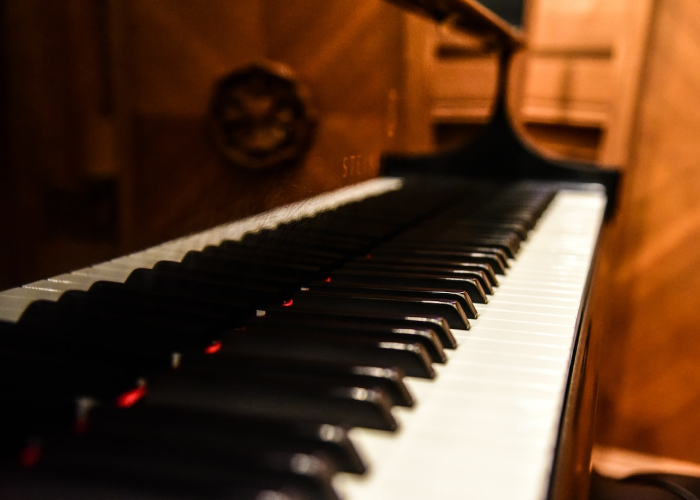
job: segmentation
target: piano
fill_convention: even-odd
[[[432,155],[385,155],[381,176],[88,267],[0,292],[4,398],[0,495],[8,499],[384,499],[530,499],[587,498],[592,426],[595,414],[595,348],[598,341],[589,335],[590,313],[586,307],[600,232],[613,211],[619,173],[576,162],[556,162],[539,156],[514,132],[507,111],[505,86],[510,57],[522,42],[520,33],[491,10],[471,0],[417,1],[397,2],[439,20],[447,19],[486,38],[499,54],[501,74],[493,118],[474,142]],[[257,66],[222,83],[224,91],[252,74],[253,80],[269,69]],[[225,134],[217,138],[225,156],[241,161]],[[264,168],[260,155],[252,157],[247,168]],[[301,124],[310,135],[314,119]],[[271,69],[265,78],[281,77]]]

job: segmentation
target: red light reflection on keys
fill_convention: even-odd
[[[147,390],[145,385],[142,385],[134,389],[126,392],[122,394],[117,398],[116,402],[118,407],[127,408],[133,406],[137,402],[146,394]]]
[[[288,301],[283,302],[282,306],[288,307],[293,305],[293,299],[289,299]]]
[[[205,348],[204,352],[207,354],[213,354],[217,352],[221,349],[222,345],[221,341],[215,341],[211,343],[211,345],[206,348]]]
[[[31,443],[26,446],[21,452],[19,458],[19,462],[21,466],[27,467],[31,467],[37,464],[41,457],[41,446],[37,443]]]

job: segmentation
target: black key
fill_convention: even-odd
[[[325,251],[307,247],[295,245],[294,243],[286,241],[279,243],[271,241],[258,241],[254,243],[247,241],[225,241],[220,244],[220,248],[227,250],[231,249],[235,251],[244,250],[249,251],[260,252],[281,257],[293,257],[297,256],[305,258],[311,258],[330,261],[338,264],[346,259],[346,252],[332,251]]]
[[[388,315],[369,318],[360,314],[339,313],[332,311],[317,311],[313,312],[291,307],[277,307],[268,309],[265,313],[265,317],[271,321],[286,322],[291,325],[319,325],[351,327],[355,326],[362,327],[366,325],[383,325],[398,329],[404,328],[423,329],[429,329],[435,332],[445,348],[454,349],[457,343],[448,325],[443,318],[434,316],[422,316],[412,315],[408,316],[398,315]]]
[[[530,225],[522,221],[516,220],[509,221],[507,220],[483,220],[460,220],[452,221],[452,227],[471,233],[478,232],[488,233],[495,231],[501,233],[516,233],[522,240],[526,240]]]
[[[488,303],[488,299],[478,281],[466,278],[450,277],[441,277],[425,274],[380,272],[339,269],[331,273],[331,282],[338,284],[350,283],[389,286],[451,290],[461,290],[467,293],[474,303]]]
[[[284,277],[300,278],[307,281],[310,276],[316,276],[327,273],[334,265],[334,260],[291,253],[287,254],[276,252],[265,252],[263,248],[258,250],[245,248],[235,250],[209,246],[199,254],[209,258],[215,259],[218,265],[227,267],[236,270],[241,270],[249,267],[259,272],[264,271],[273,275]]]
[[[1,352],[18,352],[34,356],[38,359],[61,359],[73,366],[95,366],[118,370],[118,372],[133,379],[147,378],[150,373],[171,369],[179,356],[163,349],[162,344],[154,348],[133,340],[117,343],[91,342],[96,337],[95,330],[86,326],[73,328],[59,323],[49,325],[20,326],[17,335],[4,335]],[[113,334],[118,337],[120,330],[112,330]],[[110,329],[106,327],[101,330]]]
[[[252,286],[272,288],[286,293],[290,293],[297,289],[303,283],[301,279],[279,276],[257,269],[253,266],[230,265],[225,259],[207,256],[200,252],[191,251],[187,253],[180,263],[175,263],[166,261],[158,263],[155,267],[160,269],[166,266],[172,266],[189,271],[195,276],[199,275],[229,282],[233,285],[244,286],[252,285]]]
[[[336,252],[348,255],[365,252],[371,247],[371,243],[361,239],[339,235],[305,232],[303,231],[296,233],[281,226],[274,231],[269,230],[246,234],[241,241],[244,243],[254,245],[258,242],[267,243],[273,242],[274,244],[295,246],[297,248],[310,248],[317,251],[321,251]],[[222,242],[222,247],[227,242]]]
[[[343,427],[326,424],[316,424],[278,420],[245,419],[223,414],[183,410],[175,411],[169,408],[150,406],[146,402],[127,411],[103,406],[91,409],[86,428],[91,432],[100,433],[104,432],[136,435],[155,434],[161,439],[190,444],[214,442],[229,446],[253,446],[261,450],[295,452],[310,454],[324,454],[331,457],[336,467],[342,471],[360,474],[365,473],[366,467]]]
[[[95,316],[104,316],[106,320],[116,317],[123,321],[131,322],[136,325],[145,322],[160,325],[162,329],[183,325],[202,330],[211,329],[222,329],[227,326],[232,327],[238,326],[236,322],[231,320],[230,316],[221,313],[205,312],[190,309],[178,308],[164,304],[144,302],[137,299],[133,301],[130,294],[126,294],[126,297],[114,297],[104,298],[88,292],[74,291],[69,291],[64,293],[57,302],[58,306],[64,310],[77,314],[83,313]],[[241,306],[237,318],[241,319],[252,315],[254,310],[250,307]]]
[[[427,242],[438,244],[444,244],[454,246],[481,246],[501,248],[510,258],[514,258],[518,253],[520,246],[520,239],[513,233],[509,237],[481,235],[469,235],[457,232],[443,231],[441,232],[431,228],[416,230],[400,235],[391,242],[411,243],[413,244]]]
[[[212,264],[210,269],[203,266],[189,266],[185,263],[181,263],[166,261],[159,262],[153,267],[152,272],[165,276],[179,276],[185,278],[221,284],[240,289],[249,290],[251,294],[258,289],[273,289],[279,293],[283,293],[298,286],[306,281],[306,278],[295,276],[297,270],[286,269],[290,272],[272,275],[270,269],[262,269],[253,263],[235,262],[231,265],[222,259],[212,258],[205,259]]]
[[[452,328],[468,329],[469,322],[464,312],[458,302],[454,300],[439,298],[424,299],[366,294],[356,291],[347,293],[343,292],[303,291],[294,295],[294,307],[312,310],[330,310],[340,312],[349,312],[371,316],[386,314],[407,314],[427,315],[443,317]]]
[[[147,403],[159,406],[228,414],[252,418],[291,419],[394,431],[398,427],[390,411],[391,405],[389,398],[382,390],[351,386],[328,386],[321,383],[312,386],[307,382],[296,382],[291,380],[282,385],[253,378],[224,377],[219,373],[184,370],[176,376],[158,377],[151,381]]]
[[[382,248],[409,252],[419,250],[442,251],[454,253],[467,252],[472,252],[492,254],[498,258],[504,268],[509,268],[508,255],[503,249],[496,247],[468,245],[459,245],[437,242],[401,242],[395,240],[384,244],[380,247]]]
[[[395,258],[408,257],[447,261],[445,260],[449,260],[468,263],[469,262],[489,264],[496,274],[505,275],[505,268],[503,264],[496,255],[479,252],[453,252],[437,250],[425,250],[417,249],[405,252],[398,250],[378,248],[372,251],[372,256],[388,258],[397,257]]]
[[[129,285],[104,281],[98,281],[91,286],[89,291],[91,295],[118,303],[122,301],[150,304],[174,308],[213,318],[220,317],[224,324],[238,326],[255,312],[245,303],[231,301],[226,302],[222,301],[203,300],[195,297],[180,296],[171,294],[145,291]]]
[[[133,317],[127,319],[117,312],[109,313],[99,313],[79,308],[74,311],[50,301],[36,301],[29,306],[20,320],[20,325],[30,331],[36,328],[43,328],[54,326],[69,338],[79,339],[87,345],[103,348],[113,348],[119,351],[137,353],[141,350],[165,353],[200,351],[206,349],[212,342],[220,339],[221,328],[210,329],[186,324],[176,321],[164,323],[161,318],[152,318],[144,315],[136,323]]]
[[[0,435],[0,471],[17,465],[26,466],[32,465],[39,457],[36,453],[42,436],[59,432],[65,433],[73,431],[75,427],[78,408],[78,404],[75,398],[66,398],[56,394],[43,394],[39,392],[30,393],[15,391],[11,393],[3,393],[3,431]],[[6,485],[0,478],[0,485]]]
[[[0,354],[0,382],[4,395],[27,393],[38,398],[42,395],[59,401],[72,400],[82,396],[91,396],[97,399],[115,400],[121,395],[142,387],[142,382],[113,366],[105,366],[94,363],[77,364],[69,360],[46,357],[34,353],[5,351]]]
[[[309,324],[291,324],[283,322],[277,322],[273,319],[263,317],[263,319],[249,323],[247,330],[252,336],[262,332],[277,332],[292,335],[297,333],[327,336],[331,339],[335,337],[365,339],[369,339],[379,342],[397,342],[411,344],[417,344],[423,347],[434,363],[445,363],[447,359],[440,340],[432,329],[408,328],[395,329],[384,325],[367,323],[368,324],[347,326],[342,324],[329,325]]]
[[[433,378],[435,375],[429,355],[421,344],[407,342],[405,336],[396,336],[394,341],[378,341],[358,337],[344,336],[316,333],[301,329],[294,329],[287,331],[259,331],[250,336],[245,332],[227,332],[222,337],[223,342],[220,354],[225,356],[228,352],[237,357],[243,355],[257,357],[267,356],[285,359],[302,360],[311,359],[325,362],[385,367],[396,367],[402,370],[406,375],[423,378]]]
[[[474,319],[478,317],[478,313],[470,298],[465,292],[456,290],[443,290],[420,288],[397,287],[356,284],[348,284],[342,285],[336,284],[331,281],[326,282],[312,283],[308,288],[313,291],[321,291],[351,293],[364,293],[370,295],[390,296],[416,298],[429,300],[432,298],[444,298],[457,301],[465,313],[468,318]],[[467,323],[467,330],[470,326]]]
[[[253,280],[238,280],[239,285],[235,286],[226,281],[212,277],[203,278],[195,273],[185,269],[161,269],[138,269],[132,272],[126,280],[127,285],[139,288],[147,291],[190,297],[202,300],[225,301],[235,303],[242,300],[257,305],[269,305],[282,303],[289,299],[289,294],[280,289],[256,285]]]
[[[390,259],[387,259],[383,262],[379,260],[372,262],[375,259],[363,259],[350,262],[343,266],[343,269],[354,270],[362,270],[388,272],[410,272],[416,274],[429,274],[437,276],[449,276],[464,277],[477,280],[486,294],[493,295],[493,289],[491,283],[485,273],[480,269],[475,270],[456,266],[448,267],[441,261],[428,262],[427,264],[414,263],[401,261],[394,262]]]
[[[134,316],[139,318],[143,315],[148,315],[154,318],[162,318],[168,322],[175,320],[195,325],[210,326],[238,326],[240,322],[254,313],[254,309],[250,306],[240,303],[231,303],[226,310],[203,307],[194,301],[182,300],[181,298],[131,290],[125,287],[105,285],[92,286],[89,292],[75,291],[65,292],[57,302],[61,307],[70,307],[76,310],[83,308],[95,313],[100,312],[120,314],[124,318]]]
[[[479,263],[437,259],[416,257],[410,254],[411,250],[401,250],[406,252],[406,256],[400,257],[393,256],[391,257],[371,255],[358,258],[345,265],[348,267],[353,265],[378,266],[391,265],[395,266],[424,267],[447,268],[456,270],[459,269],[483,273],[483,278],[492,286],[498,286],[498,281],[492,267],[486,263]]]
[[[224,485],[206,483],[206,480],[190,482],[183,478],[158,477],[147,479],[140,477],[126,477],[118,472],[110,474],[102,471],[98,474],[81,472],[76,470],[63,471],[55,470],[43,470],[39,473],[35,470],[14,472],[11,475],[0,471],[0,481],[3,500],[52,499],[91,500],[121,500],[125,498],[132,500],[190,500],[194,498],[201,500],[220,500],[224,498],[234,498],[238,500],[258,500],[267,496],[282,500],[305,500],[300,491],[289,492],[294,483],[277,480],[272,486],[269,475],[265,480],[249,477],[245,485],[228,484]]]
[[[211,443],[188,446],[147,436],[132,436],[101,434],[88,434],[79,439],[64,440],[54,439],[43,447],[41,459],[33,471],[40,479],[60,477],[65,483],[98,484],[100,488],[114,488],[118,491],[157,492],[167,495],[172,492],[187,492],[191,498],[221,498],[224,494],[228,497],[237,491],[296,490],[305,498],[317,500],[337,500],[332,484],[333,464],[326,456],[297,453],[257,451],[246,452]],[[303,462],[306,466],[301,468],[298,463]],[[125,498],[134,498],[130,493]]]
[[[411,408],[414,402],[403,381],[403,374],[395,369],[355,365],[331,364],[308,360],[301,361],[269,357],[242,357],[208,355],[184,356],[179,366],[187,370],[209,371],[227,376],[236,376],[240,378],[255,378],[267,381],[277,381],[282,384],[290,380],[297,382],[307,382],[312,385],[319,382],[329,385],[350,385],[367,389],[380,388],[390,397],[392,404]],[[249,333],[255,335],[255,329]]]

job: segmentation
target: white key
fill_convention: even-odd
[[[481,317],[473,322],[470,331],[452,331],[461,344],[457,350],[449,353],[449,362],[440,368],[436,381],[408,380],[418,402],[417,408],[395,412],[403,427],[397,435],[353,428],[351,436],[373,467],[366,477],[344,475],[337,477],[336,486],[343,497],[352,500],[472,499],[533,500],[545,497],[555,446],[580,302],[602,219],[605,197],[599,192],[562,192],[556,197],[523,247],[520,256],[487,305],[477,304]]]
[[[273,228],[281,223],[299,219],[352,202],[400,189],[403,183],[401,179],[386,177],[371,180],[288,205],[251,217],[166,243],[152,248],[97,265],[30,284],[0,293],[0,321],[16,322],[29,304],[35,300],[58,300],[65,290],[86,290],[94,283],[101,280],[125,282],[132,270],[141,267],[150,268],[161,260],[180,261],[188,251],[201,249],[208,245],[215,245],[226,239],[236,240],[241,239],[244,234],[266,228]]]

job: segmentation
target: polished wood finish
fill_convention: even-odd
[[[0,267],[0,287],[5,287],[52,273],[106,258],[117,251],[110,203],[113,192],[110,186],[115,172],[111,151],[109,69],[106,65],[109,41],[104,36],[104,3],[83,0],[27,1],[5,0],[2,4],[2,88],[3,156],[2,177],[4,230],[0,258],[7,268]],[[100,229],[100,239],[72,237],[80,223]],[[75,201],[90,198],[83,211]]]
[[[5,83],[3,124],[9,129],[7,175],[10,195],[5,199],[10,248],[2,248],[1,261],[13,263],[0,271],[1,289],[48,276],[169,240],[187,233],[378,175],[380,153],[412,142],[402,132],[408,117],[404,83],[405,12],[381,0],[343,2],[262,0],[197,2],[193,0],[140,1],[132,0],[57,0],[47,3],[40,0],[4,0],[4,52]],[[206,114],[215,82],[229,72],[248,63],[267,60],[287,64],[308,87],[319,118],[318,136],[307,158],[295,167],[257,173],[238,170],[221,159],[206,132]],[[81,220],[100,228],[99,236],[80,233]]]
[[[598,439],[600,443],[659,455],[700,462],[700,450],[696,438],[700,424],[700,335],[700,309],[697,304],[700,291],[700,171],[700,108],[697,97],[700,81],[700,5],[692,0],[669,0],[655,3],[645,67],[641,79],[641,92],[632,132],[630,159],[623,185],[620,211],[605,240],[593,306],[595,333],[605,337],[605,362],[601,371]]]
[[[402,18],[399,10],[378,0],[349,3],[332,3],[310,0],[293,5],[275,0],[239,2],[211,2],[204,8],[197,2],[167,2],[161,3],[127,2],[122,11],[128,53],[125,71],[131,80],[129,113],[132,124],[132,156],[128,164],[131,191],[132,223],[125,236],[130,247],[143,247],[222,222],[377,175],[380,152],[392,145],[397,110],[395,106],[400,87],[402,45]],[[250,61],[265,59],[287,64],[310,89],[320,119],[316,141],[308,157],[298,167],[269,173],[252,173],[231,167],[220,159],[205,133],[203,115],[207,108],[213,83],[227,72]]]
[[[530,123],[587,129],[598,128],[603,134],[596,157],[597,162],[618,166],[626,164],[641,67],[645,57],[653,0],[613,0],[605,2],[582,0],[563,2],[552,0],[532,0],[529,30],[529,46],[522,90],[523,98],[519,111],[522,120]]]

